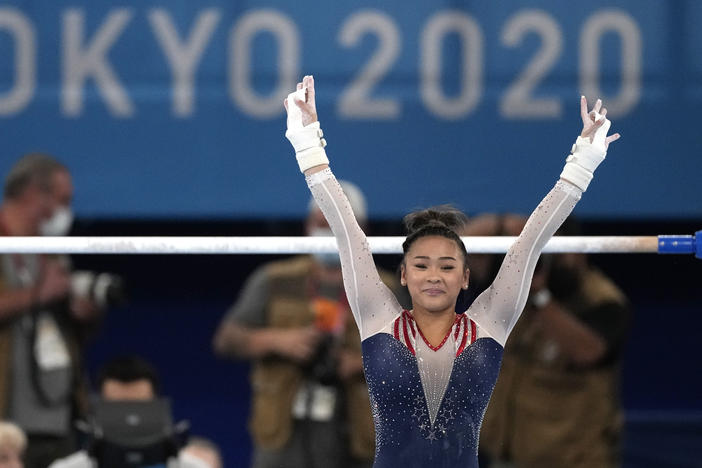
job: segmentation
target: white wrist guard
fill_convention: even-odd
[[[589,138],[578,137],[571,150],[571,154],[567,157],[565,166],[560,176],[563,179],[577,186],[585,193],[593,176],[594,171],[605,158],[606,154],[606,139],[611,123],[608,119],[605,122],[596,130],[591,143]],[[596,121],[602,118],[597,112],[594,115]]]
[[[595,170],[601,162],[605,159],[606,151],[603,145],[596,145],[597,141],[590,143],[589,138],[578,137],[572,148],[571,153],[566,160],[566,164],[560,176],[563,179],[575,185],[583,191],[586,191],[592,178]],[[595,139],[597,140],[597,134]]]
[[[315,122],[304,127],[298,129],[286,131],[286,136],[293,146],[296,152],[296,156],[300,169],[303,173],[309,168],[320,165],[329,163],[325,150],[326,142],[323,137],[319,122]]]
[[[323,137],[323,134],[318,121],[303,127],[302,118],[302,114],[299,107],[295,102],[295,99],[305,102],[307,89],[303,88],[287,95],[287,108],[288,112],[286,137],[294,147],[297,159],[300,169],[303,173],[309,168],[320,165],[329,163],[325,150],[326,142]]]

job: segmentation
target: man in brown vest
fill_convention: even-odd
[[[621,350],[628,328],[629,312],[627,299],[613,282],[597,269],[590,265],[583,254],[544,255],[533,277],[530,296],[522,316],[506,344],[500,374],[485,416],[481,433],[480,450],[494,462],[490,466],[508,466],[518,468],[612,468],[619,465],[619,437],[621,422],[618,385]],[[486,216],[476,217],[467,235],[513,235],[521,229],[526,219],[519,216]],[[491,274],[489,256],[479,256],[471,267],[474,283]],[[559,235],[577,235],[574,223],[568,220]]]
[[[360,340],[344,291],[338,253],[310,256],[301,256],[265,265],[251,275],[236,302],[224,318],[214,338],[214,348],[220,356],[253,359],[250,429],[254,441],[253,468],[309,468],[370,467],[374,456],[375,440],[368,393],[362,370]],[[332,235],[321,211],[311,203],[306,228],[307,235]],[[350,201],[357,219],[363,223],[366,219],[366,205],[360,189],[345,181],[342,186]],[[400,300],[407,297],[392,274],[382,273],[382,280],[400,294]]]

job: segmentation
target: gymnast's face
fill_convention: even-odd
[[[456,301],[460,290],[468,288],[469,271],[465,266],[462,253],[455,241],[441,236],[426,236],[418,239],[412,244],[404,259],[401,269],[401,282],[408,287],[415,311],[420,310],[432,313],[454,312]]]

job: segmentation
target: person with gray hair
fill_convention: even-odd
[[[55,204],[52,194],[55,189],[64,190],[64,184],[57,188],[57,178],[69,177],[70,192],[73,193],[67,168],[55,158],[43,153],[30,153],[23,157],[14,164],[5,178],[5,184],[3,190],[3,222],[5,229],[9,230],[11,235],[35,236],[41,234],[42,224],[50,218]]]
[[[30,254],[0,254],[0,417],[11,419],[26,432],[29,443],[25,462],[28,468],[44,468],[53,460],[74,450],[72,422],[87,400],[87,388],[84,384],[80,363],[83,329],[98,316],[96,308],[71,294],[70,268],[66,257]],[[30,153],[18,160],[5,177],[4,196],[0,209],[0,235],[15,236],[60,235],[66,233],[72,217],[65,211],[72,198],[73,187],[68,168],[50,155],[39,153]]]
[[[0,468],[24,468],[22,457],[27,445],[27,441],[26,436],[22,430],[16,425],[10,422],[1,421],[0,424]]]
[[[262,266],[248,278],[237,300],[224,317],[215,335],[213,343],[216,354],[229,358],[252,360],[252,407],[249,427],[254,443],[253,468],[371,466],[375,448],[372,420],[366,384],[363,376],[359,335],[352,318],[344,290],[338,254],[321,254],[298,256]],[[305,227],[308,236],[332,236],[331,231],[319,208],[311,199]],[[343,181],[342,185],[355,214],[364,223],[368,222],[365,197],[356,185]],[[388,272],[382,272],[383,281],[400,295],[402,290],[396,277]]]

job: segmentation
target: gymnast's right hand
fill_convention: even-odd
[[[288,131],[291,127],[303,127],[318,121],[317,116],[314,83],[314,78],[310,74],[304,77],[302,82],[297,83],[296,91],[289,94],[287,98],[283,101],[285,109],[288,113]]]
[[[319,166],[324,166],[329,163],[324,148],[326,144],[317,116],[315,97],[314,81],[313,76],[309,75],[304,77],[302,82],[297,84],[297,90],[289,95],[284,101],[284,105],[287,111],[287,130],[285,135],[295,150],[297,159],[301,172],[305,173],[309,169]]]

